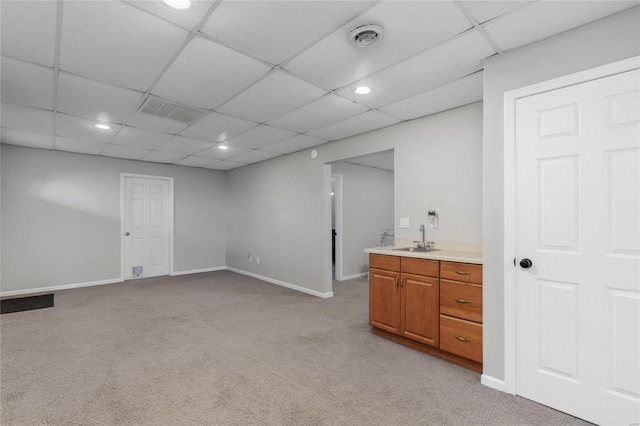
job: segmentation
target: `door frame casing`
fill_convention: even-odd
[[[126,178],[137,178],[159,180],[163,180],[168,182],[169,192],[168,196],[169,202],[168,210],[169,240],[169,275],[173,275],[174,267],[173,263],[174,257],[174,249],[173,245],[174,239],[174,178],[165,176],[146,175],[122,172],[120,175],[120,217],[121,257],[121,280],[126,281],[125,266],[125,182]]]
[[[334,224],[336,232],[335,247],[335,281],[343,281],[343,248],[342,244],[343,218],[343,175],[332,173],[330,177],[335,178],[336,182],[334,194],[335,212],[335,224]]]
[[[504,258],[503,268],[504,288],[504,385],[501,390],[513,394],[517,394],[516,368],[517,364],[516,343],[516,321],[517,317],[516,306],[516,268],[514,262],[517,256],[516,213],[516,149],[515,145],[516,139],[516,103],[519,99],[587,82],[640,68],[640,55],[587,70],[505,92],[504,97],[504,202],[503,210],[504,216],[504,238],[503,242]]]

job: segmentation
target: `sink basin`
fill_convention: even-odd
[[[396,251],[416,252],[427,252],[440,251],[441,249],[430,248],[430,249],[425,248],[413,247],[406,247],[402,248],[398,248],[392,249]]]

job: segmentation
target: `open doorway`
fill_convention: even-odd
[[[332,262],[333,280],[340,281],[366,276],[368,271],[368,258],[363,249],[389,243],[394,227],[394,157],[393,150],[346,159],[332,163],[331,182],[332,201],[331,205]]]

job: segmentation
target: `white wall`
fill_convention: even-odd
[[[483,241],[484,275],[483,295],[484,307],[484,374],[499,380],[504,379],[504,281],[503,270],[505,263],[511,263],[514,259],[505,259],[503,247],[503,193],[504,177],[503,173],[504,137],[504,92],[631,57],[640,54],[640,8],[635,8],[486,61],[484,75],[484,113],[483,176],[484,236]]]
[[[343,179],[342,190],[342,275],[343,279],[366,273],[368,269],[368,258],[363,249],[380,244],[380,229],[394,229],[394,172],[342,162],[332,164],[332,174],[341,174]]]
[[[419,238],[418,226],[425,222],[427,206],[441,207],[441,222],[436,239],[481,243],[482,137],[482,104],[477,103],[438,114],[402,123],[372,132],[325,144],[317,148],[321,155],[316,159],[311,159],[308,150],[230,171],[227,176],[230,215],[228,221],[227,266],[325,294],[331,293],[331,230],[330,166],[326,164],[362,155],[393,149],[395,157],[395,234],[412,240]],[[398,230],[398,217],[410,217],[411,229]],[[248,262],[248,250],[262,259],[260,264]]]
[[[1,215],[1,290],[5,292],[117,279],[121,277],[120,192],[120,172],[174,177],[174,272],[225,266],[225,172],[69,153],[20,147],[2,144],[1,167],[2,210]]]

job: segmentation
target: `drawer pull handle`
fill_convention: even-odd
[[[399,278],[397,275],[395,278],[395,285],[397,289],[399,285]]]
[[[471,302],[472,301],[463,299],[455,298],[454,299],[455,301],[462,304],[466,304],[471,303]]]
[[[463,275],[469,275],[472,273],[468,271],[462,271],[458,270],[454,272],[458,273],[456,274]]]
[[[471,340],[464,337],[458,336],[454,336],[456,339],[462,342],[470,342]]]

